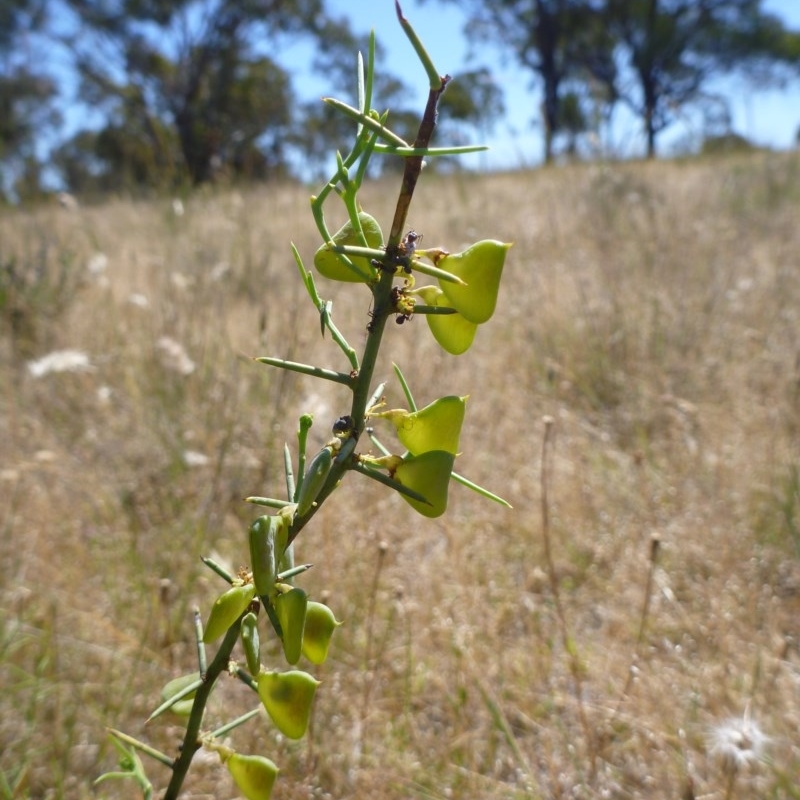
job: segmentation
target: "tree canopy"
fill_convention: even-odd
[[[649,157],[656,153],[656,138],[688,104],[702,100],[705,87],[713,76],[732,71],[759,70],[762,77],[773,77],[775,66],[800,63],[800,34],[786,29],[778,18],[763,11],[763,0],[498,0],[489,4],[479,0],[440,0],[457,4],[467,12],[466,34],[474,41],[499,44],[540,89],[543,96],[540,112],[544,130],[544,161],[552,160],[554,139],[563,132],[573,148],[576,130],[587,120],[580,107],[581,99],[603,104],[609,109],[623,101],[641,120]],[[532,117],[536,113],[532,95]]]
[[[0,0],[0,194],[34,195],[46,167],[57,169],[69,189],[78,192],[199,184],[222,177],[252,179],[284,175],[300,163],[305,176],[324,167],[321,155],[348,138],[350,122],[331,112],[326,104],[298,100],[294,75],[282,54],[306,41],[309,65],[321,79],[321,90],[351,93],[356,51],[366,52],[366,36],[355,35],[347,20],[331,16],[324,0]],[[529,115],[542,121],[545,162],[552,160],[559,149],[574,154],[583,134],[610,118],[617,104],[625,104],[640,119],[648,154],[655,155],[657,138],[689,104],[703,100],[710,80],[719,74],[739,70],[772,81],[778,65],[797,71],[800,64],[800,35],[763,10],[762,0],[473,0],[457,0],[467,19],[465,32],[476,54],[485,41],[498,45],[531,86]],[[503,94],[487,65],[478,63],[455,78],[442,98],[442,135],[460,142],[476,127],[485,133],[504,115]],[[392,111],[393,127],[413,138],[410,92],[401,77],[380,69],[376,89],[377,104]],[[56,137],[63,110],[69,109],[72,131],[68,139]],[[76,97],[67,100],[60,73],[68,69]]]
[[[29,186],[38,185],[39,167],[36,156],[36,141],[39,134],[58,123],[59,116],[53,102],[57,92],[56,81],[41,66],[32,37],[46,22],[45,4],[36,0],[0,0],[0,196],[11,188],[23,197],[29,193]]]

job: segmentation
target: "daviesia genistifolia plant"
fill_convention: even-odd
[[[296,454],[284,447],[285,497],[249,497],[248,501],[267,510],[248,528],[249,567],[232,576],[208,558],[203,561],[228,583],[204,615],[196,612],[198,670],[169,682],[149,720],[168,712],[186,717],[186,729],[177,757],[171,757],[120,731],[110,731],[122,756],[121,770],[100,778],[127,777],[138,781],[146,798],[153,792],[139,754],[158,760],[172,772],[164,798],[177,798],[196,752],[202,748],[216,752],[244,797],[255,800],[269,799],[279,769],[266,754],[239,753],[220,738],[266,711],[271,722],[286,738],[301,739],[307,730],[318,682],[308,670],[324,662],[339,623],[330,607],[310,599],[299,583],[309,565],[294,562],[294,541],[350,471],[383,484],[410,506],[406,513],[435,518],[446,512],[450,484],[454,479],[495,502],[506,502],[454,472],[467,397],[447,395],[418,408],[400,367],[394,373],[405,398],[406,408],[385,408],[383,383],[373,386],[373,378],[389,320],[401,323],[423,314],[432,335],[445,351],[458,356],[470,348],[478,328],[493,316],[508,244],[490,239],[478,241],[461,252],[451,253],[442,247],[422,249],[420,235],[406,229],[406,218],[424,159],[484,149],[480,147],[431,148],[439,99],[451,78],[441,77],[397,4],[398,19],[430,78],[429,96],[416,139],[411,145],[391,131],[389,114],[372,109],[374,36],[366,64],[358,57],[358,103],[355,107],[330,98],[324,100],[352,120],[356,140],[347,156],[336,153],[336,171],[311,202],[311,212],[322,241],[309,266],[292,247],[299,275],[306,289],[323,336],[329,336],[344,356],[342,371],[269,357],[256,358],[259,363],[347,387],[352,395],[350,408],[331,424],[330,437],[318,452],[307,455],[306,446],[313,420],[307,415],[300,416]],[[372,157],[403,158],[405,166],[395,214],[387,233],[359,201],[359,192]],[[208,700],[224,672],[236,677],[254,695],[254,710],[211,731],[203,727]],[[364,317],[357,328],[364,345],[358,353],[334,322],[332,303],[321,296],[317,282],[344,281],[364,297]],[[264,665],[261,643],[276,636],[285,663]],[[333,203],[342,203],[347,222],[331,233],[325,214]],[[385,428],[396,446],[384,445],[376,432]],[[217,648],[209,661],[205,648]],[[425,331],[413,325],[413,336]]]

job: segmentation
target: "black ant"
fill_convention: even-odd
[[[414,303],[413,299],[408,298],[403,289],[397,286],[392,288],[391,297],[392,304],[395,310],[399,312],[395,321],[399,326],[411,318],[414,307]]]
[[[407,274],[411,272],[411,262],[415,253],[417,245],[422,239],[423,235],[418,233],[412,229],[405,235],[398,248],[398,260],[402,265]]]

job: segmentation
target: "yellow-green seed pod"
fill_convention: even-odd
[[[401,409],[388,410],[375,415],[388,419],[395,425],[399,439],[413,456],[431,450],[443,450],[457,455],[461,428],[464,417],[466,397],[447,396],[438,399],[424,408],[411,412]]]
[[[204,629],[203,639],[204,643],[211,643],[225,633],[247,608],[255,594],[255,586],[248,584],[233,586],[220,595],[215,601]]]
[[[243,649],[245,653],[248,669],[253,676],[257,675],[261,669],[260,658],[260,641],[258,627],[258,620],[255,613],[250,612],[242,619],[241,630],[241,637]]]
[[[308,600],[306,592],[300,588],[295,587],[277,596],[274,605],[283,633],[282,643],[285,656],[289,664],[294,665],[299,661],[302,649]]]
[[[459,284],[447,281],[440,281],[440,286],[447,297],[449,302],[462,316],[471,322],[481,324],[489,320],[494,313],[506,254],[511,245],[494,240],[484,240],[474,244],[461,253],[448,255],[436,261],[436,266],[462,279],[465,283]]]
[[[450,354],[459,355],[467,351],[474,341],[478,325],[458,313],[450,314],[426,314],[425,318],[434,337],[441,347]],[[426,305],[442,307],[453,307],[442,290],[434,286],[423,286],[417,292]]]
[[[259,596],[272,596],[280,556],[276,551],[276,536],[279,530],[280,520],[275,516],[266,515],[259,517],[249,528],[249,540],[251,559],[251,567],[256,591]]]
[[[162,702],[165,702],[179,694],[182,691],[198,681],[200,677],[199,672],[194,672],[171,680],[162,688],[161,693]],[[193,706],[196,689],[174,703],[169,709],[173,713],[180,717],[185,717],[189,716]]]
[[[376,269],[370,263],[369,259],[362,257],[352,257],[352,261],[359,271],[361,275],[349,267],[337,253],[329,249],[327,245],[322,245],[316,252],[314,258],[315,267],[321,274],[329,279],[348,282],[363,282],[375,279]],[[358,216],[366,240],[367,246],[373,249],[381,249],[383,245],[383,237],[380,227],[375,219],[370,215],[361,211]],[[333,236],[334,244],[344,246],[364,246],[353,226],[349,220]]]
[[[447,506],[449,482],[454,461],[454,455],[445,451],[433,450],[416,456],[408,455],[396,469],[393,478],[424,497],[428,502],[424,503],[404,495],[400,495],[421,514],[431,518],[441,516],[445,511]]]
[[[301,739],[307,729],[315,692],[319,682],[306,672],[295,670],[285,672],[261,672],[257,680],[259,696],[264,706],[277,728],[288,738]]]
[[[225,760],[227,768],[238,788],[247,800],[269,800],[279,769],[270,759],[260,756],[234,753]]]
[[[304,633],[302,647],[302,653],[312,664],[319,665],[324,663],[327,658],[330,643],[334,630],[343,623],[336,620],[334,615],[330,608],[319,602],[309,601],[307,607]]]
[[[300,490],[297,506],[297,515],[304,516],[310,509],[325,482],[331,469],[333,461],[333,452],[331,446],[325,446],[314,456],[307,468]]]

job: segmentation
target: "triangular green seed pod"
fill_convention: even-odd
[[[404,495],[400,495],[423,516],[434,518],[442,515],[447,508],[448,488],[455,456],[451,453],[439,450],[424,452],[418,456],[408,455],[395,470],[394,477],[397,481],[425,497],[428,502],[424,503]]]
[[[315,692],[319,682],[306,672],[295,670],[285,672],[261,672],[257,680],[259,696],[266,710],[276,726],[283,734],[292,739],[301,739],[307,729]]]
[[[319,602],[309,601],[307,606],[305,628],[302,646],[302,653],[312,664],[319,665],[324,663],[327,658],[330,643],[334,630],[343,623],[336,620],[334,615],[329,607]]]
[[[425,315],[429,327],[435,339],[444,350],[453,355],[460,355],[467,351],[473,342],[477,331],[477,324],[469,321],[459,313],[450,314],[429,314]],[[453,307],[442,290],[434,286],[426,286],[416,290],[427,306]]]
[[[348,282],[361,282],[374,279],[377,270],[370,263],[368,259],[361,257],[352,258],[353,263],[365,277],[361,277],[347,265],[337,253],[329,249],[326,245],[322,245],[316,252],[314,258],[315,267],[321,274],[329,279]],[[375,219],[370,215],[361,211],[358,215],[368,247],[380,250],[383,246],[383,237],[380,227]],[[364,246],[349,219],[333,236],[333,241],[336,245],[347,246]]]
[[[260,756],[234,753],[225,760],[227,768],[238,788],[248,800],[269,800],[279,769],[270,759]]]
[[[197,681],[200,677],[199,672],[194,672],[171,680],[162,688],[161,694],[162,701],[167,701]],[[181,717],[185,717],[189,715],[192,709],[196,692],[196,689],[174,703],[169,709],[173,713]]]
[[[295,587],[284,593],[278,595],[275,600],[275,608],[283,633],[283,638],[282,642],[285,656],[289,664],[296,665],[300,658],[306,620],[306,612],[308,601],[306,592],[302,588]]]
[[[490,319],[494,312],[506,254],[511,245],[493,240],[484,240],[474,244],[461,253],[448,255],[438,260],[436,266],[462,279],[466,285],[440,280],[440,286],[447,297],[450,305],[455,308],[466,320],[480,325]]]
[[[432,450],[443,450],[457,455],[461,428],[464,417],[466,397],[447,396],[438,399],[422,409],[412,412],[398,409],[382,412],[376,415],[390,420],[396,427],[399,440],[414,456]]]
[[[203,641],[209,644],[225,633],[247,608],[255,594],[255,586],[249,583],[242,585],[232,586],[216,599],[212,608],[204,630]]]

